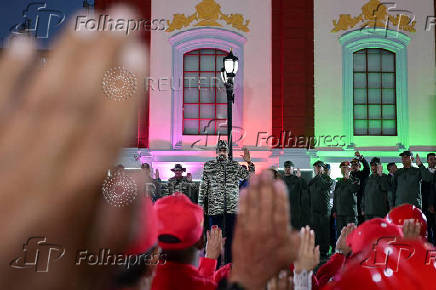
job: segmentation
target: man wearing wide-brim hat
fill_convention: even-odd
[[[174,176],[168,179],[166,186],[165,195],[171,195],[176,192],[180,192],[184,194],[190,198],[192,202],[197,202],[198,188],[197,183],[193,182],[190,174],[188,172],[188,176],[183,176],[183,172],[186,172],[186,168],[185,168],[180,164],[175,164],[174,168],[169,169],[174,172]]]
[[[421,181],[432,182],[434,176],[427,169],[423,164],[418,154],[416,156],[416,163],[418,168],[412,166],[413,156],[411,151],[405,151],[399,154],[402,159],[403,167],[397,170],[394,176],[393,185],[393,190],[395,198],[395,205],[397,206],[402,204],[407,203],[414,205],[422,209]]]

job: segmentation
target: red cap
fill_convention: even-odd
[[[386,238],[393,237],[403,237],[400,227],[389,223],[384,219],[379,218],[375,218],[365,222],[359,226],[348,235],[347,240],[347,244],[352,250],[353,254],[358,254],[366,248],[370,247],[374,242],[381,241]]]
[[[184,194],[176,192],[172,195],[159,199],[155,204],[158,220],[158,244],[162,249],[177,250],[187,248],[192,246],[199,241],[203,233],[204,215],[202,207],[195,204]]]
[[[426,239],[427,239],[427,221],[426,217],[421,210],[413,205],[409,204],[404,204],[394,208],[387,214],[386,219],[391,223],[395,224],[399,226],[403,226],[405,220],[412,219],[421,224],[420,231],[420,235]]]
[[[139,232],[137,238],[133,244],[127,252],[127,254],[142,254],[146,252],[155,245],[157,244],[157,219],[156,212],[151,199],[147,197],[148,198],[144,198],[141,207]]]
[[[343,290],[353,289],[360,290],[386,289],[391,290],[413,290],[417,289],[424,290],[436,290],[436,285],[433,280],[436,275],[436,266],[435,262],[436,254],[436,250],[421,240],[408,240],[397,238],[388,243],[380,244],[366,250],[347,263],[344,269],[338,276],[335,283],[328,289]]]

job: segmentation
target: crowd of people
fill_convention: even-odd
[[[246,148],[242,156],[247,166],[228,159],[228,148],[225,141],[219,140],[216,150],[216,159],[205,163],[201,181],[197,184],[182,174],[187,170],[179,163],[171,170],[176,174],[165,183],[157,179],[160,190],[154,191],[152,195],[155,205],[162,233],[158,233],[158,246],[167,259],[168,265],[157,265],[155,280],[149,282],[151,289],[225,289],[245,289],[239,281],[229,286],[232,275],[237,238],[233,227],[242,220],[244,196],[253,192],[265,190],[271,194],[272,189],[261,188],[263,179],[269,180],[269,186],[280,188],[286,199],[285,206],[287,213],[288,224],[285,228],[300,229],[297,239],[298,250],[287,266],[259,289],[320,289],[324,287],[335,289],[349,289],[336,287],[349,278],[341,278],[349,263],[353,263],[354,271],[358,271],[355,260],[366,261],[372,257],[369,251],[378,246],[382,252],[387,247],[394,247],[402,243],[427,250],[432,251],[434,232],[432,223],[436,190],[436,161],[434,152],[427,154],[428,169],[423,165],[418,154],[416,160],[417,167],[412,166],[413,157],[411,151],[405,151],[400,154],[404,168],[398,169],[394,163],[389,163],[387,169],[390,174],[384,174],[380,158],[375,157],[369,162],[357,151],[353,160],[340,162],[342,178],[332,179],[330,165],[320,161],[313,163],[313,178],[307,182],[292,161],[285,161],[283,173],[273,168],[261,173],[260,177],[255,175],[255,166],[251,161],[249,152]],[[186,246],[179,230],[195,230],[196,235],[191,241],[191,247],[177,247],[178,241]],[[407,262],[400,254],[392,252],[403,263]],[[196,255],[202,255],[197,268],[193,267],[196,263]],[[367,262],[374,268],[388,265]],[[381,286],[374,284],[375,289],[385,289],[384,281]],[[151,177],[149,164],[145,164],[148,176]],[[258,221],[259,217],[252,215],[249,220]],[[187,224],[194,228],[186,229]],[[257,214],[262,215],[261,208]],[[367,283],[365,287],[373,287]],[[262,230],[259,223],[258,231]]]
[[[5,289],[154,289],[158,290],[223,289],[271,290],[298,289],[435,289],[436,250],[429,241],[434,241],[435,154],[427,155],[429,168],[425,168],[417,155],[416,160],[417,168],[412,166],[412,155],[408,150],[401,154],[403,168],[397,169],[394,164],[388,165],[389,175],[383,175],[379,158],[373,158],[369,165],[357,151],[355,160],[340,163],[343,178],[335,181],[329,177],[329,166],[318,160],[314,165],[314,178],[307,183],[297,169],[294,173],[292,162],[286,162],[283,175],[272,169],[255,174],[249,151],[244,149],[245,167],[227,157],[228,149],[224,141],[217,144],[217,158],[205,164],[196,202],[186,195],[184,184],[191,182],[190,177],[183,177],[182,165],[174,167],[175,178],[169,181],[161,197],[136,199],[130,206],[115,207],[105,202],[101,195],[101,183],[135,123],[135,114],[141,94],[139,89],[124,103],[110,101],[101,93],[100,80],[109,67],[123,65],[141,79],[145,77],[146,50],[135,33],[127,36],[116,31],[75,31],[71,28],[57,40],[49,54],[48,62],[42,67],[35,63],[35,45],[31,39],[22,36],[11,39],[0,60],[0,107],[2,111],[0,154],[2,165],[0,169],[1,260],[6,261],[23,254],[17,247],[33,236],[45,237],[45,246],[64,249],[63,254],[55,260],[47,273],[40,273],[31,268],[39,262],[27,260],[19,270],[1,262],[0,288]],[[80,266],[73,262],[79,249],[108,249],[128,255],[149,255],[149,262],[122,269],[92,264]],[[135,18],[134,12],[126,6],[112,8],[111,14],[123,19]],[[153,183],[149,165],[143,164],[143,183]],[[332,252],[328,246],[332,226],[336,225],[337,239]],[[23,247],[25,260],[33,254]],[[28,150],[28,140],[32,140],[32,150]]]

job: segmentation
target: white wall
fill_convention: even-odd
[[[244,89],[242,117],[244,129],[248,132],[241,145],[255,145],[258,131],[264,131],[271,132],[271,40],[271,0],[241,0],[237,1],[227,0],[216,0],[221,6],[221,11],[226,14],[239,13],[250,21],[248,33],[239,31],[224,23],[223,27],[243,34],[247,39],[244,50]],[[171,101],[171,93],[167,84],[165,91],[158,91],[156,82],[155,89],[151,91],[150,100],[150,150],[171,150],[171,118],[172,114]],[[172,62],[171,47],[168,41],[169,37],[179,31],[171,32],[154,31],[151,35],[151,78],[172,78]],[[189,16],[195,12],[195,6],[201,1],[197,0],[157,0],[152,2],[152,18],[165,18],[171,21],[174,13],[181,13]]]
[[[344,131],[343,124],[342,73],[342,50],[338,39],[346,31],[336,32],[331,32],[333,26],[332,21],[339,18],[339,14],[350,14],[354,17],[361,13],[361,7],[369,1],[358,0],[315,0],[315,34],[315,131],[316,135],[343,135]],[[433,0],[423,0],[415,1],[399,0],[395,1],[397,8],[412,11],[416,18],[416,33],[405,32],[411,39],[408,49],[408,93],[409,115],[409,142],[411,146],[436,146],[435,97],[435,53],[434,28],[430,32],[425,31],[426,18],[434,12]],[[377,144],[381,146],[394,146],[397,144]],[[356,146],[368,146],[364,142]],[[391,12],[392,15],[400,12]]]

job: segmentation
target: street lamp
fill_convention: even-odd
[[[232,154],[233,156],[232,149],[232,105],[234,102],[234,94],[233,92],[234,88],[234,84],[233,80],[238,70],[238,58],[233,54],[231,49],[229,53],[223,60],[223,64],[224,66],[221,70],[221,76],[222,80],[225,85],[227,94],[227,124],[228,122],[227,131],[227,137],[229,149],[229,155],[228,153],[229,160],[232,160]]]
[[[82,6],[87,10],[87,14],[89,14],[91,8],[93,8],[93,4],[89,3],[88,2],[87,0],[83,0]]]

